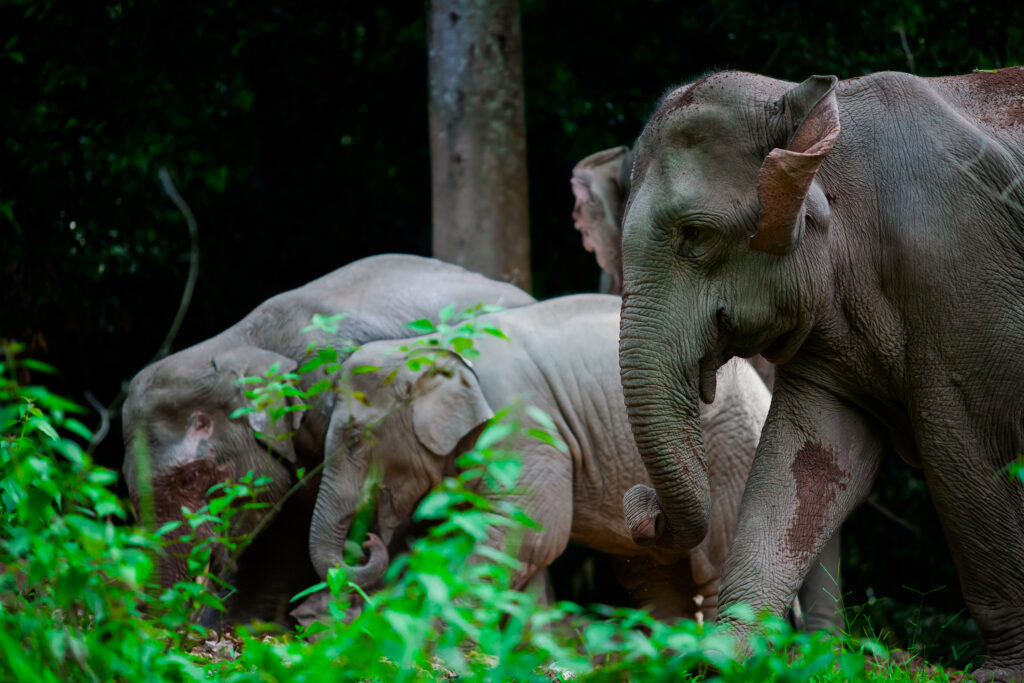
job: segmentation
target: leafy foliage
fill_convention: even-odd
[[[0,649],[5,677],[47,680],[281,680],[427,680],[456,677],[462,680],[548,680],[579,676],[595,679],[679,680],[688,671],[714,672],[716,680],[804,680],[814,675],[853,681],[864,677],[864,657],[837,649],[838,643],[826,637],[794,633],[785,621],[767,618],[757,623],[748,658],[741,658],[727,633],[689,621],[666,625],[637,610],[601,608],[601,619],[572,603],[541,605],[533,594],[510,589],[517,571],[516,540],[524,529],[537,527],[513,502],[519,473],[518,454],[505,445],[524,435],[538,436],[565,449],[546,414],[519,403],[502,410],[481,434],[474,448],[460,457],[458,475],[445,479],[418,507],[417,519],[434,521],[426,536],[416,541],[412,553],[392,563],[383,591],[366,597],[336,569],[328,577],[330,623],[269,640],[258,630],[242,629],[242,651],[226,661],[211,661],[190,653],[190,647],[206,632],[192,621],[198,606],[219,604],[207,581],[186,581],[162,592],[154,587],[153,561],[175,524],[153,531],[127,525],[124,505],[109,488],[117,475],[94,465],[69,434],[89,435],[68,413],[81,409],[39,386],[20,386],[15,380],[19,345],[7,344],[0,370],[0,482],[0,559],[4,570],[0,577]],[[230,537],[231,517],[257,507],[261,481],[250,478],[214,486],[207,506],[187,514],[184,525],[193,531],[210,526],[209,542],[195,544],[189,557],[191,576],[201,576],[219,546],[234,553],[241,541]],[[364,608],[352,619],[352,603],[361,600]],[[25,359],[21,365],[43,370],[47,367]]]

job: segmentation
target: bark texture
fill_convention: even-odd
[[[432,174],[433,255],[497,279],[509,281],[529,291],[530,282],[528,204],[522,52],[518,0],[431,0],[429,22],[429,110]]]

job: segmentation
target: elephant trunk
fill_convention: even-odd
[[[714,374],[698,379],[701,346],[692,339],[666,339],[665,320],[671,320],[662,306],[650,298],[632,295],[623,299],[620,341],[620,370],[627,412],[637,446],[654,486],[654,491],[643,485],[633,486],[623,498],[624,513],[635,541],[642,545],[654,545],[672,551],[688,551],[702,541],[708,530],[710,507],[708,471],[699,412],[699,394],[714,394]]]
[[[360,458],[361,466],[357,467],[358,472],[341,472],[342,461],[348,460],[350,454],[344,453],[331,455],[324,470],[310,531],[310,554],[315,569],[321,578],[326,578],[328,569],[339,566],[345,570],[349,580],[361,587],[368,587],[379,582],[386,572],[389,562],[387,549],[379,537],[371,533],[364,545],[368,552],[367,562],[359,566],[351,566],[344,563],[343,554],[345,544],[359,501],[362,484],[366,476],[367,465],[366,458]]]

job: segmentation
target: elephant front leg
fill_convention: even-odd
[[[845,518],[870,493],[887,442],[878,423],[826,392],[797,382],[781,374],[743,497],[736,531],[725,566],[720,603],[723,611],[733,604],[744,603],[759,611],[766,608],[780,617],[785,613],[816,559],[836,535]],[[731,622],[727,614],[722,621]]]
[[[535,575],[544,570],[565,550],[571,536],[573,516],[573,488],[572,463],[568,458],[552,447],[529,442],[519,446],[523,468],[518,482],[513,491],[488,493],[488,497],[496,502],[505,501],[518,507],[542,527],[538,530],[495,526],[488,529],[488,545],[516,556],[521,564],[512,577],[512,589],[524,590]]]

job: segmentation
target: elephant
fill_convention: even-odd
[[[602,271],[600,291],[604,293],[621,294],[622,278],[621,249],[621,229],[623,214],[630,189],[629,179],[633,158],[632,150],[623,145],[594,153],[581,160],[573,169],[571,185],[575,200],[572,216],[576,229],[580,231],[584,248],[593,253]]]
[[[735,541],[726,563],[720,596],[723,606],[742,603],[780,613],[792,598],[815,557],[872,487],[882,457],[890,451],[922,469],[958,570],[964,597],[989,652],[979,680],[1024,680],[1024,486],[1005,471],[1024,450],[1024,353],[1024,67],[927,79],[889,71],[839,82],[835,76],[813,76],[798,84],[736,71],[716,72],[667,93],[639,137],[623,231],[623,304],[620,343],[621,377],[630,424],[654,488],[631,494],[655,503],[665,518],[655,545],[680,552],[701,542],[714,513],[699,405],[716,397],[716,369],[730,358],[764,354],[778,369],[772,402],[741,505]]]
[[[153,505],[157,525],[180,518],[183,505],[195,510],[205,503],[208,489],[214,484],[252,472],[273,477],[264,501],[274,505],[299,481],[299,470],[312,471],[323,459],[324,436],[334,407],[334,393],[322,392],[307,410],[288,412],[274,425],[262,411],[240,419],[230,419],[232,412],[247,405],[238,378],[262,374],[275,364],[281,372],[292,371],[307,358],[306,347],[344,347],[377,339],[408,336],[409,321],[432,316],[451,303],[460,311],[480,303],[512,307],[534,302],[532,297],[518,288],[434,259],[398,254],[384,254],[361,259],[298,288],[270,298],[236,324],[212,338],[172,354],[140,371],[131,381],[123,411],[126,454],[123,471],[135,510],[140,508],[136,438],[146,447],[152,470]],[[229,622],[260,620],[285,622],[288,598],[318,580],[307,555],[306,539],[319,479],[310,474],[273,519],[248,516],[231,533],[251,533],[259,523],[266,526],[245,553],[233,578],[238,592],[227,602]],[[185,544],[179,543],[160,565],[160,583],[170,586],[185,576]],[[310,333],[301,333],[315,315],[346,316]],[[325,376],[320,370],[305,375],[299,384],[304,389]],[[294,438],[277,439],[291,432]]]
[[[350,357],[345,367],[377,369],[350,376],[351,390],[362,397],[334,410],[326,439],[326,462],[310,534],[310,555],[320,576],[338,564],[358,578],[365,565],[346,566],[341,556],[369,469],[382,473],[371,530],[387,543],[433,486],[454,469],[457,457],[469,449],[494,413],[518,397],[549,414],[568,449],[567,454],[540,440],[520,438],[514,446],[522,452],[522,472],[513,501],[543,526],[543,531],[527,531],[518,550],[521,566],[513,580],[518,589],[557,558],[570,540],[616,557],[616,578],[657,617],[715,617],[719,577],[733,532],[735,516],[771,395],[750,365],[740,360],[721,369],[719,399],[700,413],[707,444],[713,504],[710,530],[692,550],[663,552],[649,543],[660,520],[641,506],[623,511],[621,499],[634,478],[646,476],[629,430],[620,387],[617,355],[620,299],[612,295],[584,294],[557,298],[480,318],[503,332],[510,341],[489,336],[476,341],[480,356],[471,363],[453,352],[438,355],[435,369],[410,368],[396,346],[415,344],[416,339],[368,343]],[[834,628],[837,613],[832,601],[818,600],[807,616],[811,628]],[[490,540],[500,546],[500,535]]]

